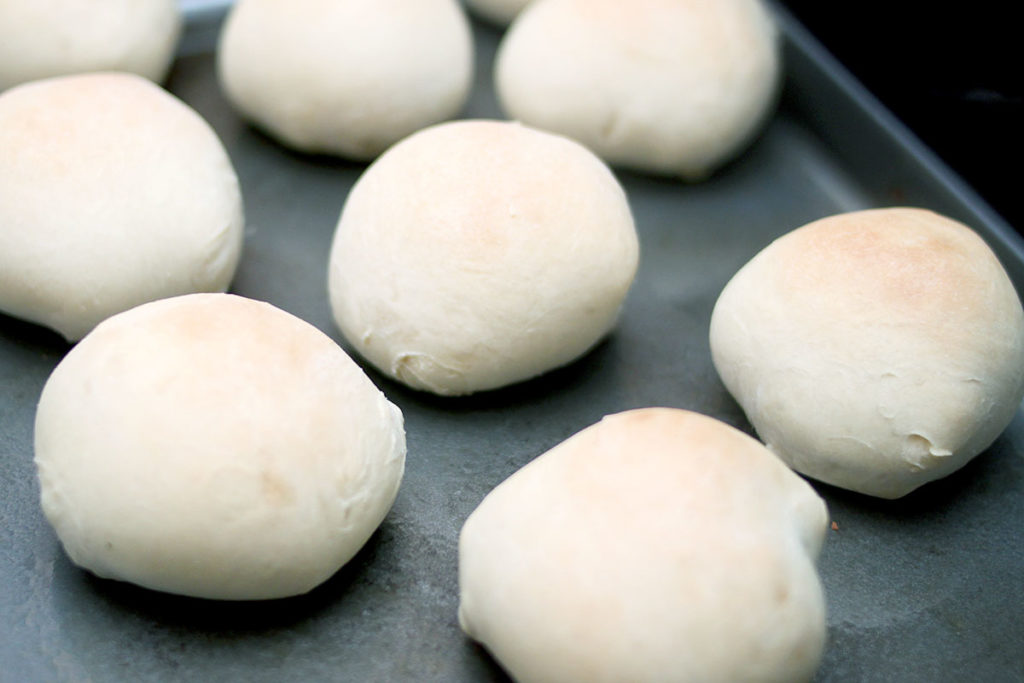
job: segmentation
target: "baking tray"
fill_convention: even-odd
[[[897,203],[937,209],[977,228],[999,254],[1020,292],[1024,287],[1024,246],[1021,239],[871,98],[785,11],[778,10],[786,45],[787,82],[777,115],[743,157],[700,185],[619,172],[631,200],[642,245],[642,265],[615,333],[580,361],[533,381],[476,396],[449,400],[411,391],[368,369],[370,376],[405,413],[408,438],[407,472],[394,509],[357,557],[325,584],[305,596],[264,603],[227,603],[170,596],[94,577],[70,564],[40,512],[31,448],[35,404],[46,378],[68,348],[54,333],[0,315],[0,679],[7,681],[226,680],[501,681],[504,674],[457,626],[457,534],[465,518],[491,488],[537,455],[608,413],[655,404],[707,412],[752,434],[752,429],[713,371],[707,339],[710,312],[721,287],[738,268],[773,238],[808,221],[836,212]],[[828,602],[828,646],[817,681],[1024,681],[1024,591],[1020,581],[1024,561],[1024,422],[1019,411],[1012,424],[988,451],[957,473],[897,501],[880,501],[816,483],[838,528],[829,532],[820,564]],[[340,341],[331,321],[325,285],[329,242],[342,204],[363,165],[290,153],[246,125],[227,107],[214,79],[211,46],[224,3],[193,2],[192,23],[167,86],[209,119],[228,148],[241,178],[248,218],[244,255],[232,291],[268,301],[309,321]],[[489,75],[499,32],[475,23],[478,65],[475,87],[465,117],[498,117]]]

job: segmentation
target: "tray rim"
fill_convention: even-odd
[[[958,217],[971,223],[973,228],[983,224],[1004,258],[1010,254],[1017,263],[1024,263],[1024,238],[961,176],[922,140],[858,79],[787,9],[775,0],[766,0],[774,12],[788,49],[786,68],[798,67],[813,74],[819,81],[828,82],[864,117],[911,161],[919,167],[915,170],[938,185],[941,191],[955,201],[956,207],[962,215]],[[813,120],[806,120],[816,133],[829,132],[821,126],[815,126]],[[1024,280],[1017,280],[1016,284],[1018,291],[1024,291]]]

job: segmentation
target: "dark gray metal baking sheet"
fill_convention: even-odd
[[[933,207],[974,225],[996,249],[1021,290],[1024,268],[1021,240],[853,81],[783,12],[788,79],[779,112],[743,157],[700,185],[619,172],[632,204],[642,245],[642,266],[616,331],[590,354],[570,366],[521,385],[468,398],[442,399],[409,390],[368,371],[405,414],[409,450],[406,476],[393,510],[359,555],[327,583],[305,596],[266,603],[227,603],[170,596],[95,578],[70,564],[41,514],[32,459],[32,426],[36,402],[46,377],[69,347],[52,332],[0,315],[0,681],[242,680],[249,681],[501,681],[501,670],[457,629],[456,537],[463,520],[490,489],[529,460],[607,413],[649,405],[677,406],[711,414],[750,433],[751,428],[711,367],[707,338],[709,316],[718,292],[735,270],[776,236],[815,218],[840,211],[899,203]],[[815,483],[839,529],[830,531],[820,563],[829,609],[829,643],[817,681],[1024,681],[1024,588],[1020,580],[1024,559],[1024,419],[1019,413],[1005,434],[963,470],[897,501],[879,501]],[[193,29],[191,55],[178,60],[167,86],[209,119],[228,148],[241,178],[248,219],[244,255],[232,291],[272,303],[309,321],[341,341],[330,319],[326,290],[327,247],[347,192],[363,166],[288,152],[238,119],[220,94],[213,73],[213,58]],[[465,117],[498,117],[489,77],[498,31],[477,23],[477,83]]]

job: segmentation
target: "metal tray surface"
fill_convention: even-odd
[[[530,382],[464,399],[444,399],[408,390],[368,369],[369,375],[405,413],[408,442],[407,472],[394,508],[363,550],[333,578],[307,595],[273,602],[228,603],[171,596],[96,578],[70,564],[41,514],[32,456],[33,413],[42,385],[69,346],[51,332],[7,317],[0,322],[0,681],[236,680],[501,681],[506,677],[485,652],[462,635],[457,625],[457,535],[462,523],[487,492],[532,458],[608,413],[644,406],[676,406],[707,413],[752,434],[752,429],[711,366],[707,337],[710,312],[721,288],[736,270],[774,237],[813,219],[841,211],[900,203],[936,208],[971,224],[993,245],[1022,290],[1024,261],[1021,239],[873,100],[782,10],[788,79],[779,110],[758,140],[740,159],[700,185],[619,172],[632,204],[642,246],[642,265],[618,326],[610,337],[578,362]],[[1020,577],[1024,562],[1024,420],[1019,411],[1012,424],[988,451],[957,473],[897,501],[880,501],[816,483],[839,529],[829,532],[819,566],[828,602],[828,648],[817,681],[1024,681],[1024,592]],[[241,179],[247,210],[247,240],[233,292],[276,304],[341,340],[330,318],[326,289],[327,250],[343,201],[364,166],[288,152],[238,119],[219,93],[208,43],[205,51],[178,59],[167,86],[208,118],[228,148]],[[489,77],[499,32],[475,23],[478,59],[475,89],[465,117],[499,117]]]

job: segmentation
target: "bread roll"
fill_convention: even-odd
[[[1014,286],[988,246],[967,226],[923,209],[897,208],[861,211],[824,218],[784,235],[759,253],[732,278],[717,301],[711,321],[710,341],[715,367],[767,446],[800,473],[841,487],[884,498],[896,498],[957,469],[990,445],[1011,420],[1024,394],[1024,314]]]
[[[531,0],[466,0],[467,6],[476,14],[490,22],[502,26],[508,25],[522,10]]]
[[[205,598],[243,600],[278,598],[303,593],[322,583],[358,551],[382,520],[394,500],[404,469],[405,443],[401,414],[336,344],[312,326],[272,306],[227,294],[195,294],[146,304],[105,321],[76,346],[57,367],[43,389],[35,424],[35,452],[43,509],[72,561],[100,576],[132,582],[147,588]]]
[[[609,416],[538,457],[494,489],[464,523],[459,542],[460,624],[467,634],[484,644],[516,681],[574,682],[663,681],[807,681],[814,675],[824,649],[825,623],[823,591],[814,566],[828,525],[825,504],[811,488],[753,439],[716,420],[690,412],[665,408],[636,410]]]
[[[176,0],[23,0],[0,0],[0,91],[24,82],[56,76],[93,71],[121,71],[130,72],[158,82],[163,80],[172,62],[182,27],[182,16]]]
[[[240,112],[285,145],[303,152],[331,154],[358,160],[370,160],[393,143],[419,129],[457,115],[467,100],[472,76],[473,56],[469,24],[457,0],[238,0],[225,22],[218,50],[218,72],[225,94]]]
[[[506,122],[464,121],[439,125],[417,133],[393,147],[366,170],[348,196],[334,238],[330,259],[329,290],[334,317],[347,341],[381,371],[413,387],[451,396],[495,388],[532,377],[576,359],[600,340],[614,324],[638,265],[637,237],[624,192],[608,169],[588,151],[570,140]]]
[[[242,246],[243,213],[238,181],[225,150],[209,125],[186,105],[144,78],[118,72],[68,76],[23,84],[0,95],[0,252],[0,311],[53,328],[70,340],[78,340],[105,317],[150,300],[192,292],[225,290],[233,276]]]
[[[759,0],[536,0],[521,14],[503,38],[494,73],[500,102],[508,117],[575,138],[611,164],[655,174],[678,175],[691,180],[701,179],[738,153],[756,133],[774,104],[780,73],[779,45],[772,18]]]

